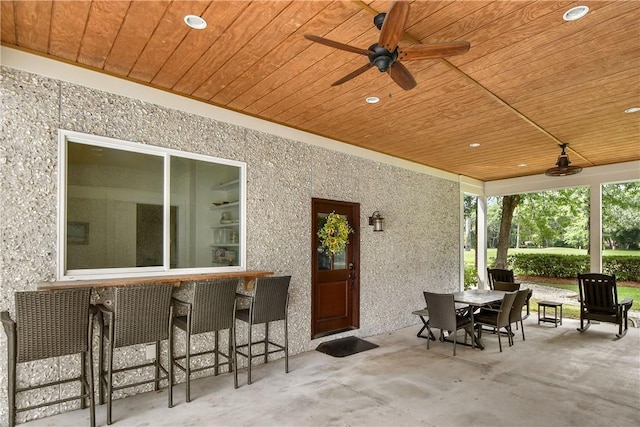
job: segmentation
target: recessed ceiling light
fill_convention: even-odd
[[[184,22],[190,27],[194,29],[203,29],[207,27],[207,23],[202,17],[195,15],[186,15],[184,18]]]
[[[587,6],[576,6],[566,11],[563,15],[563,19],[566,21],[574,21],[579,19],[585,16],[589,11],[589,7]]]
[[[525,167],[528,165],[525,163],[520,163],[522,164],[518,164],[518,167]]]
[[[640,112],[640,107],[631,107],[624,110],[625,113],[631,113]]]
[[[475,148],[475,147],[479,147],[481,144],[476,142],[474,143],[469,144],[469,146]]]
[[[372,104],[378,103],[381,100],[378,97],[374,96],[369,96],[371,97],[367,97],[365,100],[367,103]]]

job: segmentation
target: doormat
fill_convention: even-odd
[[[379,347],[377,345],[357,337],[347,337],[338,339],[321,343],[316,349],[316,350],[334,357],[343,357]]]

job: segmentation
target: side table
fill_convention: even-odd
[[[538,304],[538,324],[542,323],[553,323],[557,328],[558,324],[562,326],[562,303],[550,301],[539,301]],[[552,317],[546,315],[546,309],[552,307],[554,308],[554,316]],[[559,309],[559,318],[558,315],[558,307]],[[541,314],[541,307],[542,309],[542,317]]]

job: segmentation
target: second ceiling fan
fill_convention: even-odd
[[[408,19],[410,7],[407,2],[394,2],[388,13],[381,13],[374,17],[374,23],[381,32],[378,42],[372,45],[367,49],[362,49],[314,35],[304,35],[308,40],[328,46],[350,52],[363,55],[368,57],[369,63],[359,68],[335,82],[331,86],[336,86],[346,82],[363,73],[374,66],[381,72],[388,72],[393,81],[406,91],[414,88],[417,84],[411,73],[400,61],[405,61],[440,58],[465,53],[470,49],[470,43],[465,41],[430,44],[417,44],[399,48],[398,43],[405,30],[405,26]]]

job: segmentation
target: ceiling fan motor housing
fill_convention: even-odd
[[[385,16],[386,18],[386,13],[378,13],[373,19],[374,25],[378,28],[376,29],[381,30],[382,26],[384,22]]]
[[[397,48],[392,52],[389,51],[379,46],[377,43],[370,46],[368,49],[374,53],[369,54],[368,57],[371,63],[378,68],[380,72],[384,72],[388,71],[389,67],[394,64],[397,60],[398,56],[398,52]]]

